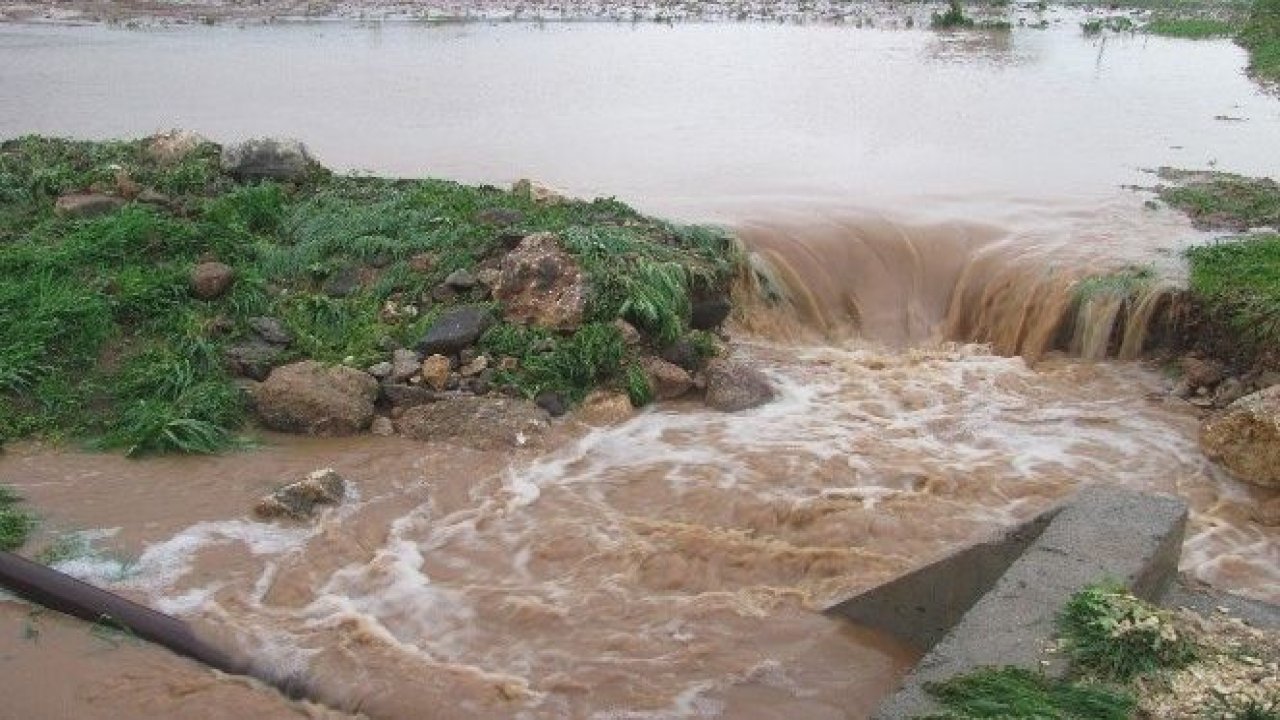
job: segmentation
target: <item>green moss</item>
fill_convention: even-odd
[[[1188,39],[1206,39],[1228,37],[1235,35],[1239,28],[1230,22],[1213,18],[1199,18],[1157,17],[1146,25],[1145,30],[1149,33],[1163,36]]]
[[[1035,720],[1126,720],[1135,706],[1134,700],[1124,692],[1105,686],[1051,679],[1022,668],[1005,667],[984,669],[940,683],[927,685],[926,690],[946,708],[947,712],[928,720],[973,720],[989,718]]]
[[[98,445],[140,453],[165,451],[210,452],[234,445],[246,411],[221,359],[227,346],[248,336],[251,316],[278,317],[297,338],[285,358],[365,365],[384,358],[387,339],[410,346],[451,301],[428,299],[451,271],[496,259],[511,233],[555,232],[585,270],[589,287],[588,324],[572,335],[493,336],[491,344],[518,343],[505,351],[522,362],[509,379],[530,395],[550,389],[576,400],[594,385],[621,381],[626,354],[610,321],[624,316],[661,344],[686,333],[693,293],[725,290],[740,258],[731,239],[715,229],[675,226],[643,216],[613,199],[539,203],[522,194],[437,180],[399,180],[314,173],[298,183],[239,183],[220,173],[217,146],[206,145],[174,164],[162,165],[149,156],[143,142],[88,143],[29,137],[0,144],[0,440],[27,436],[91,438]],[[123,181],[170,195],[167,205],[130,204],[103,216],[83,221],[55,214],[54,201],[61,194],[94,189],[111,192]],[[235,268],[236,281],[229,293],[214,301],[195,300],[186,287],[192,267],[210,256]],[[476,218],[481,210],[514,212],[515,226],[501,228]],[[484,297],[462,294],[456,302],[482,302]],[[413,307],[408,314],[387,313],[387,307]],[[535,338],[546,345],[535,353],[530,346]]]
[[[1193,248],[1187,251],[1190,267],[1190,284],[1193,292],[1209,310],[1211,316],[1225,319],[1239,334],[1239,338],[1260,349],[1280,347],[1280,235],[1269,234],[1252,236]]]
[[[23,499],[7,486],[0,485],[0,551],[13,551],[23,546],[36,525],[36,520],[32,515],[17,506]]]

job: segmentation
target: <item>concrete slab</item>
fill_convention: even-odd
[[[1120,582],[1140,597],[1153,601],[1159,598],[1176,572],[1187,515],[1187,505],[1177,498],[1149,495],[1119,488],[1096,485],[1083,488],[1052,520],[993,586],[926,655],[905,680],[899,691],[884,703],[873,718],[877,720],[904,720],[940,712],[940,708],[924,690],[925,683],[941,681],[982,667],[1014,665],[1032,669],[1040,667],[1044,648],[1054,634],[1055,616],[1073,594],[1091,584],[1106,581]],[[1050,673],[1064,668],[1050,666]]]

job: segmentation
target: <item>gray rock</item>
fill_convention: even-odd
[[[1219,383],[1213,394],[1213,405],[1218,408],[1225,408],[1244,396],[1249,393],[1245,384],[1239,378],[1233,377],[1228,377]]]
[[[564,398],[559,393],[552,391],[544,391],[535,397],[535,404],[544,410],[552,417],[559,417],[564,415],[567,411],[567,404]]]
[[[440,401],[444,396],[428,388],[418,386],[383,383],[380,388],[381,397],[383,401],[395,408],[405,409]]]
[[[99,194],[71,194],[59,197],[55,203],[55,212],[62,216],[81,219],[96,217],[110,213],[124,205],[125,201],[121,198]]]
[[[641,360],[641,366],[653,390],[655,399],[660,401],[676,399],[688,393],[693,388],[693,380],[688,372],[676,365],[660,358],[654,357],[646,357]]]
[[[477,306],[462,306],[445,312],[430,328],[423,339],[417,344],[416,349],[424,355],[440,354],[445,355],[453,355],[465,348],[474,344],[479,338],[495,321],[488,308]]]
[[[445,279],[444,283],[451,288],[458,291],[466,291],[472,289],[477,283],[477,278],[465,269],[458,269],[449,274]]]
[[[413,350],[400,348],[393,351],[392,368],[389,379],[394,382],[404,382],[419,372],[423,356]]]
[[[310,473],[305,479],[282,487],[260,500],[253,510],[259,518],[270,519],[285,517],[296,519],[307,519],[313,515],[318,505],[332,505],[341,502],[346,493],[346,481],[330,467]]]
[[[378,383],[366,373],[344,366],[329,367],[313,361],[305,361],[276,368],[254,391],[256,410],[264,425],[275,430],[323,436],[352,435],[369,427],[374,415],[374,402],[378,394]]]
[[[284,346],[290,345],[294,339],[293,333],[279,319],[267,317],[253,317],[248,320],[249,327],[258,337],[268,343]]]
[[[733,361],[725,359],[715,359],[708,363],[705,373],[706,377],[706,404],[714,409],[729,412],[751,409],[767,403],[776,397],[775,391],[767,377],[759,370],[741,361]]]
[[[462,396],[435,403],[417,406],[406,411],[400,421],[400,431],[407,437],[420,440],[448,442],[477,449],[498,449],[524,446],[543,434],[547,426],[547,417],[545,412],[528,401],[490,396],[482,397]]]
[[[279,362],[284,353],[282,347],[257,339],[253,339],[246,342],[229,346],[223,350],[224,367],[233,376],[251,378],[258,381],[265,380],[272,370]]]
[[[303,179],[315,164],[305,146],[298,140],[262,138],[224,147],[221,154],[221,166],[224,172],[240,180],[251,180],[268,179],[287,182]]]
[[[690,328],[697,330],[714,330],[724,323],[733,308],[730,302],[727,298],[713,298],[696,302],[692,306]]]
[[[375,364],[367,368],[367,372],[372,376],[380,380],[387,378],[392,374],[394,367],[391,362],[384,361]]]
[[[189,285],[191,294],[198,299],[211,300],[221,297],[231,286],[235,277],[234,270],[228,265],[218,262],[206,262],[195,265],[190,276]]]

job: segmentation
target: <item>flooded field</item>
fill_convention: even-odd
[[[1083,334],[1072,358],[1051,343],[1072,279],[1132,263],[1150,264],[1176,284],[1182,247],[1207,239],[1171,210],[1144,208],[1146,196],[1120,186],[1156,182],[1142,170],[1168,164],[1273,176],[1280,171],[1280,104],[1242,77],[1243,52],[1228,42],[1191,43],[1138,36],[1082,38],[1076,25],[990,34],[749,25],[362,26],[331,25],[127,31],[93,28],[0,26],[0,137],[35,132],[105,139],[182,125],[221,140],[270,134],[302,137],[330,167],[498,184],[529,175],[577,195],[614,195],[650,212],[732,225],[791,302],[782,310],[745,303],[733,333],[783,391],[780,401],[740,415],[669,403],[607,428],[566,421],[545,448],[493,453],[392,439],[310,440],[268,435],[260,449],[217,457],[132,461],[25,443],[0,454],[0,481],[20,488],[54,531],[87,531],[88,548],[56,566],[191,621],[206,635],[339,712],[378,718],[865,718],[916,657],[909,648],[816,613],[829,598],[877,584],[1003,524],[1029,517],[1086,482],[1114,483],[1186,497],[1193,513],[1181,567],[1196,578],[1261,599],[1280,601],[1280,530],[1253,521],[1250,508],[1273,495],[1232,480],[1199,452],[1196,409],[1168,396],[1169,379],[1140,363],[1105,361]],[[52,619],[33,654],[28,608],[0,602],[0,717],[327,717],[330,709],[298,704],[131,643],[104,649]],[[349,501],[311,526],[258,523],[247,512],[264,491],[329,465],[352,481]],[[73,683],[47,669],[72,656]],[[1084,329],[1117,321],[1114,315],[1083,320]]]

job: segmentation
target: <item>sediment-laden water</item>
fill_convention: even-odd
[[[260,134],[300,135],[332,166],[495,183],[532,175],[579,194],[615,194],[646,209],[735,226],[781,303],[743,297],[734,335],[783,391],[779,402],[733,416],[675,403],[605,428],[566,423],[544,449],[502,453],[377,438],[320,441],[268,436],[262,449],[222,457],[125,460],[20,444],[0,458],[0,481],[18,485],[54,528],[91,530],[95,551],[59,566],[191,621],[204,633],[339,710],[389,718],[853,718],[864,717],[915,658],[908,648],[816,613],[828,599],[881,582],[1005,523],[1028,517],[1086,482],[1116,483],[1186,497],[1194,512],[1181,567],[1200,580],[1265,599],[1280,599],[1280,532],[1250,520],[1250,509],[1269,495],[1233,481],[1198,452],[1196,409],[1168,397],[1168,380],[1150,367],[1114,360],[1110,339],[1144,331],[1143,315],[1073,305],[1072,282],[1089,274],[1141,263],[1176,284],[1182,247],[1206,239],[1169,210],[1149,210],[1121,183],[1154,183],[1140,168],[1174,164],[1273,175],[1280,169],[1280,106],[1239,75],[1244,53],[1225,41],[1196,44],[1137,36],[1086,40],[1069,25],[997,35],[750,25],[370,28],[319,26],[129,32],[89,28],[0,28],[0,134],[136,135],[178,124],[223,139]],[[130,717],[324,714],[130,645],[104,665],[84,660],[70,689],[23,650],[25,611],[4,603],[0,661],[4,716]],[[318,467],[334,466],[353,483],[349,501],[308,527],[251,521],[246,511],[261,493]],[[43,635],[57,653],[83,658],[76,634],[60,627]],[[1064,343],[1063,322],[1079,329]]]

